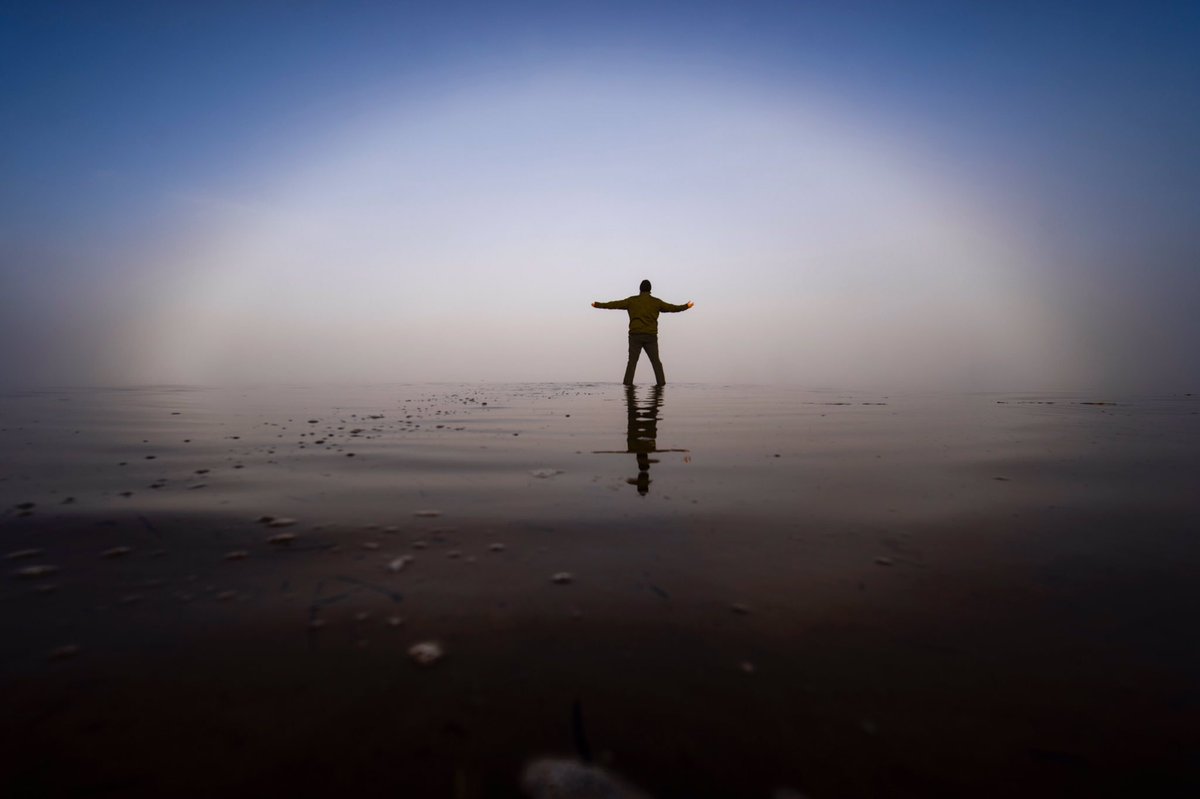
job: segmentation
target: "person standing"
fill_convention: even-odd
[[[623,381],[624,385],[632,385],[636,367],[642,350],[646,351],[655,373],[656,385],[661,386],[666,384],[663,367],[658,354],[658,317],[661,312],[673,313],[685,311],[695,306],[691,301],[681,305],[670,304],[651,295],[651,284],[649,280],[641,280],[639,294],[624,299],[607,302],[592,302],[593,308],[627,310],[629,317],[629,348],[628,361]]]

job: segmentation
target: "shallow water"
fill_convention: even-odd
[[[819,796],[1182,791],[1197,785],[1198,609],[1200,402],[1190,396],[865,394],[766,387],[671,385],[660,391],[607,384],[67,390],[0,395],[0,535],[11,558],[0,592],[5,738],[17,764],[4,778],[18,793],[395,795],[516,796],[523,763],[542,755],[589,756],[655,796],[764,796],[785,788]],[[425,640],[439,640],[447,656],[429,668],[414,664],[406,650]],[[42,565],[54,573],[24,577],[19,570]]]

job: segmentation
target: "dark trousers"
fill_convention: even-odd
[[[630,333],[629,340],[628,362],[623,381],[624,385],[632,385],[635,371],[641,350],[645,349],[655,373],[657,385],[665,385],[665,378],[662,364],[659,358],[657,336],[652,334],[638,334]]]

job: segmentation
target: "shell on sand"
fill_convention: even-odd
[[[440,643],[436,641],[427,641],[418,643],[409,648],[408,653],[409,657],[420,666],[431,666],[444,657],[444,651]]]
[[[522,787],[526,794],[534,799],[650,799],[647,794],[625,783],[601,768],[569,759],[544,758],[530,763],[522,775]]]

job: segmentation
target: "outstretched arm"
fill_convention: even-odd
[[[626,299],[608,302],[591,302],[592,307],[602,309],[628,309],[628,299]]]
[[[688,301],[686,304],[676,305],[663,302],[659,309],[664,312],[682,312],[694,307],[694,302]]]

